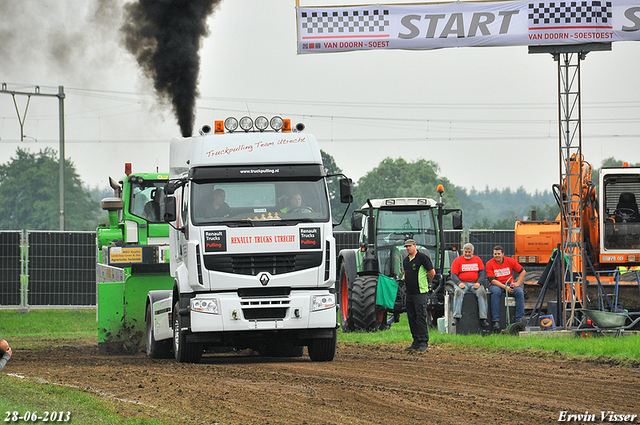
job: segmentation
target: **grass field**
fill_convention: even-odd
[[[11,370],[10,365],[0,373],[0,419],[11,422],[12,412],[40,411],[75,412],[72,423],[111,424],[160,424],[171,423],[145,418],[145,407],[118,403],[107,398],[78,389],[19,379],[5,374]],[[616,339],[608,337],[600,338],[550,338],[542,332],[539,336],[517,338],[506,335],[493,335],[484,337],[477,335],[461,336],[442,334],[433,329],[430,335],[432,344],[453,344],[490,350],[509,350],[526,351],[537,356],[558,355],[574,357],[585,360],[599,358],[609,359],[616,364],[640,362],[640,336],[636,335]],[[72,344],[97,344],[96,315],[95,310],[34,310],[26,314],[11,310],[0,310],[0,337],[8,340],[15,352],[28,349],[40,349]],[[374,333],[339,333],[339,342],[366,344],[408,344],[412,341],[404,314],[402,320],[387,331]]]

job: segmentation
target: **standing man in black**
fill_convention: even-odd
[[[403,261],[403,276],[406,286],[406,311],[413,339],[413,344],[405,349],[408,351],[427,351],[429,339],[427,321],[427,292],[429,288],[429,282],[433,279],[435,272],[430,257],[423,253],[418,251],[415,241],[412,239],[407,239],[404,244],[408,254]]]

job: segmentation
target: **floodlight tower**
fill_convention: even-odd
[[[570,329],[572,320],[564,321],[569,303],[572,314],[577,304],[586,308],[586,277],[587,273],[584,240],[584,233],[582,227],[583,196],[582,183],[584,178],[581,129],[580,72],[580,65],[590,51],[611,51],[611,43],[586,43],[588,44],[571,45],[529,46],[529,53],[550,53],[558,64],[558,97],[560,174],[561,252],[557,254],[566,260],[561,263],[564,264],[561,284],[563,301],[562,310],[559,314],[564,323],[565,329]]]

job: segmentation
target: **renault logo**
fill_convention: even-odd
[[[259,280],[262,285],[265,286],[269,283],[269,276],[265,273],[264,273],[260,275]]]

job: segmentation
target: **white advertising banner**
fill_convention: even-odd
[[[298,54],[321,53],[378,49],[435,49],[448,47],[569,44],[640,40],[640,0],[623,0],[537,1],[515,2],[510,1],[436,4],[351,6],[339,7],[297,7]]]

